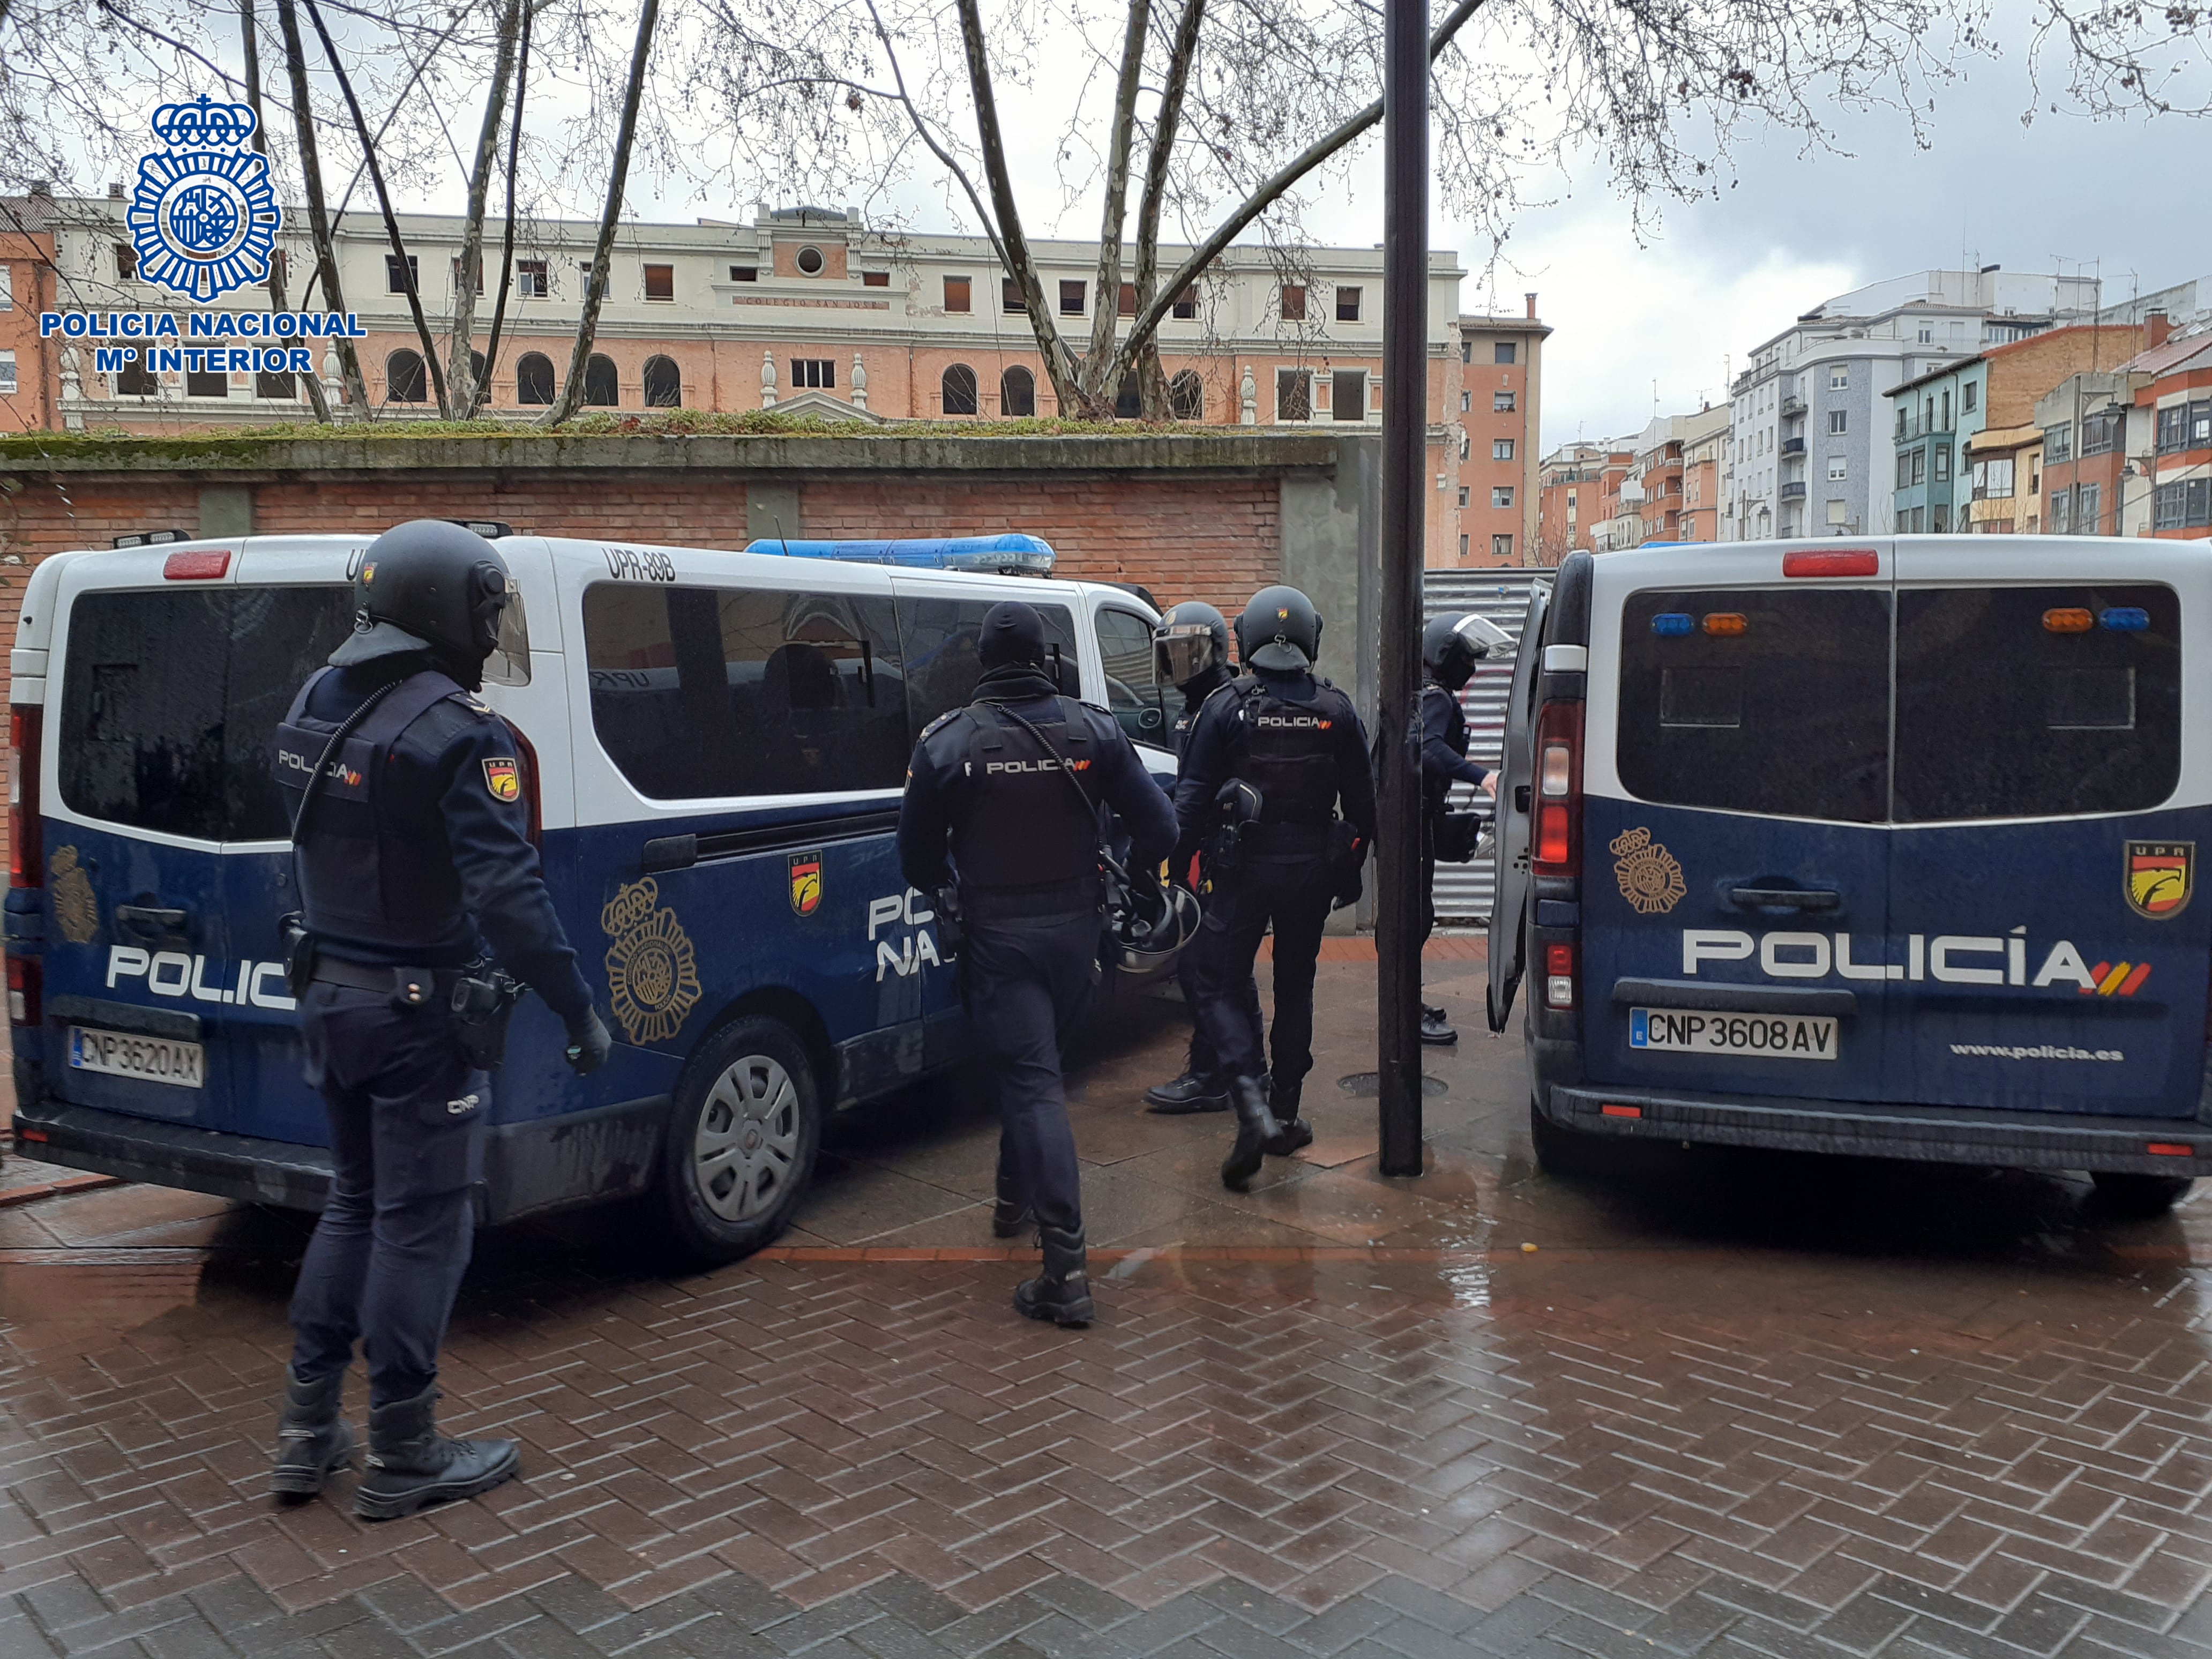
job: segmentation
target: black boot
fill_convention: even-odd
[[[1046,1225],[1039,1229],[1044,1263],[1040,1276],[1018,1284],[1014,1291],[1015,1308],[1024,1316],[1066,1327],[1086,1327],[1093,1318],[1094,1307],[1088,1284],[1085,1238],[1080,1225],[1070,1231]]]
[[[355,1437],[340,1413],[344,1370],[315,1382],[302,1382],[288,1369],[285,1401],[278,1426],[278,1443],[270,1490],[276,1496],[308,1498],[320,1493],[331,1473],[351,1466]]]
[[[1257,1079],[1237,1078],[1231,1085],[1231,1104],[1239,1122],[1234,1147],[1220,1169],[1224,1186],[1240,1192],[1261,1166],[1266,1144],[1281,1131],[1268,1109],[1267,1091]]]
[[[372,1522],[408,1516],[434,1503],[475,1497],[508,1480],[518,1469],[519,1454],[515,1442],[452,1440],[440,1435],[434,1422],[437,1390],[429,1388],[414,1398],[370,1409],[368,1472],[356,1490],[356,1514]]]
[[[1162,1115],[1185,1115],[1224,1111],[1229,1106],[1228,1095],[1219,1079],[1203,1076],[1194,1071],[1187,1071],[1172,1081],[1147,1089],[1145,1097],[1149,1112]]]
[[[1303,1084],[1282,1085],[1270,1081],[1269,1096],[1271,1111],[1279,1122],[1279,1132],[1266,1142],[1264,1152],[1270,1156],[1286,1157],[1311,1144],[1314,1139],[1312,1127],[1298,1117]]]
[[[992,1226],[994,1236],[1003,1239],[1018,1237],[1029,1231],[1035,1225],[1035,1216],[1030,1207],[1018,1200],[1000,1196],[994,1202]]]
[[[1436,1046],[1451,1045],[1456,1042],[1457,1035],[1455,1028],[1449,1024],[1443,1008],[1426,1006],[1423,1006],[1419,1036],[1423,1043]]]

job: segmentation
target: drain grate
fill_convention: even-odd
[[[1339,1089],[1354,1098],[1375,1098],[1380,1096],[1379,1072],[1364,1072],[1344,1076],[1338,1079]],[[1423,1093],[1427,1098],[1441,1096],[1447,1092],[1447,1085],[1441,1079],[1425,1075],[1423,1079]]]

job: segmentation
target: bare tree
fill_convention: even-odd
[[[490,179],[498,159],[501,120],[514,73],[526,0],[507,0],[501,9],[496,57],[469,179],[469,190],[455,276],[456,295],[449,340],[447,383],[451,389],[451,415],[464,418],[472,416],[481,406],[489,385],[489,359],[485,384],[479,386],[471,359],[476,297],[482,289],[483,228]]]
[[[242,52],[246,94],[255,118],[254,146],[265,160],[270,157],[265,113],[262,95],[256,8],[257,0],[240,0]],[[268,277],[271,309],[278,311],[287,310],[287,273],[282,250],[272,251]],[[301,378],[317,422],[330,422],[332,416],[316,368]]]
[[[295,129],[318,265],[314,281],[319,281],[328,309],[343,314],[346,312],[330,216],[327,209],[305,55],[294,0],[276,0],[292,97]],[[367,417],[370,408],[357,350],[351,337],[341,333],[337,343],[348,399],[358,417]]]

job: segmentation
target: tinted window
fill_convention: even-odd
[[[1624,787],[1639,799],[1662,803],[1846,822],[1878,822],[1887,810],[1890,605],[1885,591],[1721,590],[1633,593],[1624,608],[1617,766]],[[1706,632],[1708,615],[1741,616],[1741,634]]]
[[[931,719],[971,702],[981,672],[976,658],[976,642],[982,617],[994,601],[915,599],[902,598],[899,608],[901,653],[908,673],[907,688],[911,732],[916,737]],[[1044,624],[1048,649],[1057,647],[1060,654],[1062,691],[1077,695],[1079,656],[1071,611],[1064,605],[1036,605]]]
[[[2178,782],[2180,753],[2180,659],[2179,599],[2162,586],[2087,586],[1904,590],[1898,598],[1895,816],[1905,822],[2139,811],[2162,804]],[[2056,632],[2045,623],[2051,611],[2087,612],[2091,624],[2084,632]],[[2116,630],[2106,619],[2148,625]]]
[[[59,780],[62,799],[75,811],[120,825],[210,841],[279,840],[289,833],[285,806],[269,766],[275,733],[295,693],[349,630],[352,608],[349,588],[335,586],[92,592],[79,596],[70,612],[61,701]]]
[[[780,591],[602,584],[588,588],[583,603],[593,725],[605,751],[641,793],[663,799],[896,788],[908,753],[906,701],[890,600]]]
[[[1110,708],[1118,710],[1156,704],[1158,698],[1152,625],[1133,613],[1112,608],[1097,612],[1096,624]]]

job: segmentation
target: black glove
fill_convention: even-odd
[[[567,1061],[579,1075],[587,1074],[604,1064],[611,1051],[611,1036],[594,1009],[587,1008],[579,1018],[569,1023],[568,1032],[569,1042],[564,1054]]]

